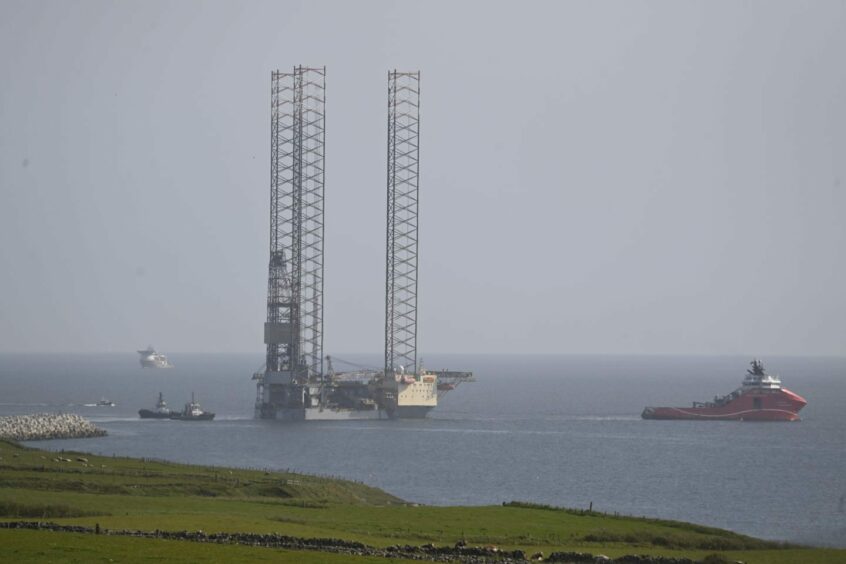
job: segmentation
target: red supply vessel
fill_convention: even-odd
[[[753,359],[740,388],[723,397],[715,397],[714,401],[705,403],[693,402],[692,407],[645,407],[641,418],[648,419],[680,420],[730,420],[753,421],[800,421],[798,413],[808,402],[797,394],[783,387],[779,378],[765,373],[762,362]]]

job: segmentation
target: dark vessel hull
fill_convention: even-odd
[[[147,419],[171,419],[175,412],[164,413],[150,410],[146,409],[142,409],[138,411],[140,418]]]
[[[179,413],[170,415],[169,419],[175,420],[188,421],[205,421],[214,420],[215,414],[213,413],[205,412],[200,415],[187,415]]]

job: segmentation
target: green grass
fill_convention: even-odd
[[[97,536],[71,533],[55,533],[23,530],[19,531],[0,530],[0,561],[24,564],[71,563],[86,564],[127,562],[173,564],[202,562],[209,564],[225,563],[244,564],[286,562],[308,564],[342,564],[351,560],[349,556],[306,551],[294,551],[233,545],[215,545],[155,539],[143,539],[124,537]],[[352,561],[358,564],[384,564],[392,562],[412,562],[405,560],[399,560],[374,557],[356,557]]]
[[[66,505],[62,504],[45,503],[43,504],[21,503],[13,501],[0,501],[0,517],[21,518],[34,518],[45,519],[104,515],[104,513],[96,511],[87,511]]]
[[[761,540],[719,529],[672,521],[624,517],[520,503],[503,506],[461,507],[412,506],[389,494],[360,483],[291,473],[195,466],[136,459],[104,457],[78,453],[52,453],[0,441],[0,520],[31,518],[110,529],[276,533],[301,537],[334,537],[380,547],[398,544],[453,544],[458,541],[533,552],[578,551],[618,556],[626,554],[653,554],[701,559],[716,552],[730,561],[741,560],[748,563],[846,562],[846,550],[804,548]],[[260,561],[273,558],[301,562],[341,562],[352,558],[313,552],[304,553],[257,548],[147,539],[85,535],[45,531],[0,531],[2,551],[15,550],[13,561],[109,561],[196,561],[200,550],[208,561]]]

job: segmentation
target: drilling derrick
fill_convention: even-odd
[[[257,417],[275,417],[279,409],[303,407],[308,395],[308,384],[323,379],[323,282],[325,98],[325,68],[310,68],[298,66],[290,73],[274,71],[271,76],[271,156],[270,245],[267,309],[264,337],[266,352],[265,371],[254,376],[258,383],[256,413]]]

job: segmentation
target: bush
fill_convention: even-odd
[[[702,561],[702,564],[729,564],[730,561],[724,556],[720,554],[713,553],[705,556]]]
[[[82,510],[65,505],[58,504],[29,505],[8,501],[0,501],[0,516],[4,517],[27,518],[54,518],[77,517],[93,516],[104,515],[104,513],[87,511]]]

